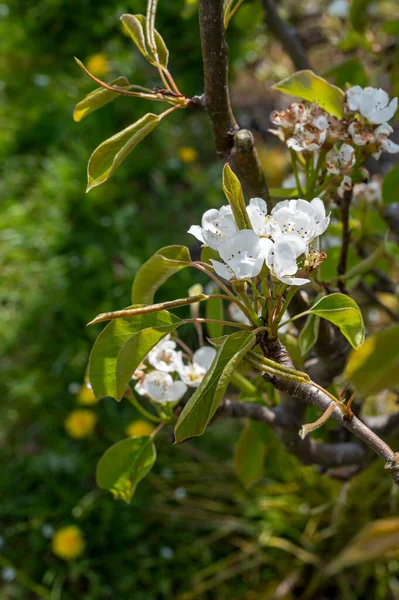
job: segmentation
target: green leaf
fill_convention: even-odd
[[[235,173],[233,172],[228,163],[225,163],[223,170],[223,189],[227,199],[232,209],[235,221],[239,229],[252,229],[251,223],[247,214],[246,207],[241,184]]]
[[[176,329],[181,322],[179,318],[166,311],[159,312],[118,319],[110,322],[99,335],[90,354],[89,367],[89,377],[94,394],[97,399],[107,396],[120,400],[123,396],[132,374],[153,346],[169,333]]]
[[[298,342],[302,357],[306,355],[316,342],[318,338],[320,318],[314,314],[310,314],[307,318],[306,322],[303,328],[300,333]]]
[[[244,332],[240,331],[232,334],[226,338],[222,345],[218,347],[216,356],[210,368],[201,383],[184,408],[177,423],[175,430],[176,444],[190,437],[202,435],[209,421],[215,413],[224,395],[231,377],[238,365],[250,349],[255,340],[255,334],[251,332]]]
[[[89,94],[75,106],[73,117],[75,122],[79,122],[91,113],[103,107],[115,99],[119,96],[118,92],[113,92],[107,89],[101,87],[96,89]],[[129,82],[125,77],[121,76],[110,82],[110,85],[124,88],[128,88]]]
[[[149,113],[125,129],[106,140],[97,147],[92,154],[89,160],[88,167],[88,184],[87,191],[107,181],[117,168],[127,156],[138,144],[145,137],[160,123],[161,116]]]
[[[399,386],[399,325],[380,331],[366,339],[365,343],[360,349],[352,351],[344,374],[346,379],[352,383],[360,395],[365,396],[376,394],[385,389],[391,389]]]
[[[269,191],[271,197],[278,198],[297,198],[299,193],[297,189],[298,188],[284,188],[280,187],[282,188],[270,188]]]
[[[359,33],[363,32],[367,24],[368,16],[369,18],[368,9],[369,5],[375,1],[373,0],[352,0],[350,7],[349,16],[349,20],[354,30]]]
[[[344,92],[324,79],[316,75],[310,70],[301,70],[274,85],[273,88],[289,95],[298,97],[310,102],[315,102],[327,111],[338,118],[342,118],[343,114],[343,104]]]
[[[364,325],[362,316],[359,308],[355,301],[345,294],[334,293],[330,295],[326,296],[321,299],[307,312],[323,318],[331,322],[338,327],[354,348],[361,346],[364,342]]]
[[[184,246],[174,245],[165,247],[159,250],[147,261],[142,265],[136,274],[132,288],[132,302],[135,304],[149,304],[153,302],[155,293],[162,284],[174,274],[191,265],[191,258],[188,249]]]
[[[102,489],[109,490],[115,498],[124,500],[128,504],[129,504],[135,492],[137,485],[147,474],[151,469],[156,459],[156,448],[151,438],[147,437],[133,437],[123,440],[115,444],[104,453],[97,466],[96,475],[97,485]]]
[[[382,191],[382,199],[384,204],[390,204],[398,201],[399,177],[399,164],[390,170],[383,180]]]
[[[220,260],[220,256],[218,252],[208,246],[203,246],[201,249],[201,262],[206,262],[204,263],[212,264],[210,259],[219,260]]]
[[[242,484],[247,488],[257,481],[262,477],[264,463],[264,459],[266,454],[266,446],[253,428],[252,421],[243,430],[238,441],[235,449],[234,460],[235,469],[238,477]]]
[[[392,517],[390,518],[376,520],[366,524],[356,537],[340,553],[327,567],[327,575],[330,576],[348,567],[361,563],[386,557],[391,552],[397,552],[399,545],[399,517]]]
[[[224,316],[223,305],[223,300],[219,298],[211,299],[206,302],[205,308],[206,318],[211,319],[223,320]],[[217,323],[207,323],[206,327],[209,337],[213,338],[217,338],[223,336],[224,325]],[[211,292],[212,294],[216,294],[220,291],[216,288],[213,288]]]
[[[145,36],[146,18],[142,15],[123,14],[121,20],[125,29],[139,49],[140,51],[150,64],[156,66],[158,62],[151,50],[147,48]],[[160,67],[166,68],[168,63],[169,52],[163,39],[157,30],[154,30],[154,35]]]

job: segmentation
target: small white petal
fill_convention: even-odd
[[[203,237],[203,231],[201,227],[197,225],[192,225],[189,229],[187,233],[191,234],[192,235],[198,240],[203,243],[205,243],[205,241]]]
[[[216,349],[210,346],[204,346],[195,351],[193,357],[193,362],[197,364],[203,368],[207,371],[211,365],[216,355]]]
[[[211,259],[211,262],[214,268],[217,275],[222,278],[228,280],[234,278],[234,273],[224,264],[222,262]]]

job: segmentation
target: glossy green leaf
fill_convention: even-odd
[[[355,301],[345,294],[334,293],[320,299],[308,312],[323,318],[331,322],[338,327],[354,348],[361,346],[364,342],[364,325],[361,312]]]
[[[147,261],[142,265],[136,274],[132,288],[132,302],[136,304],[152,304],[155,293],[162,284],[173,275],[177,273],[191,264],[191,259],[189,251],[185,246],[174,245],[165,247],[159,250]]]
[[[223,303],[223,299],[217,298],[206,301],[205,306],[206,319],[223,320],[224,316]],[[206,327],[209,337],[213,338],[217,338],[223,336],[224,327],[222,324],[216,323],[207,323]],[[219,288],[213,288],[210,293],[212,294],[216,294],[219,292]]]
[[[233,172],[228,163],[225,163],[223,170],[223,190],[232,209],[235,221],[239,229],[252,229],[252,227],[247,212],[241,184],[235,173]]]
[[[143,55],[151,64],[156,66],[158,61],[151,50],[147,46],[145,37],[146,19],[144,15],[139,15],[123,14],[121,20],[125,29],[139,49]],[[169,53],[165,43],[162,37],[157,30],[154,30],[154,34],[158,57],[160,66],[166,68],[168,63]]]
[[[319,332],[320,317],[314,314],[310,314],[307,318],[304,326],[301,331],[298,339],[300,351],[302,356],[305,356],[317,341]]]
[[[399,545],[399,517],[394,517],[376,520],[366,524],[358,534],[339,554],[327,567],[326,571],[329,576],[335,574],[348,567],[369,561],[384,558],[391,552],[397,552]]]
[[[113,92],[100,86],[89,94],[75,106],[73,116],[74,122],[79,122],[93,112],[101,108],[114,100],[119,96],[118,92]],[[121,76],[110,82],[109,85],[124,88],[128,88],[129,82],[125,77]]]
[[[360,395],[365,396],[376,394],[385,389],[391,389],[399,386],[399,325],[380,331],[373,335],[367,338],[362,348],[352,351],[345,372],[345,377],[355,388]]]
[[[254,332],[244,332],[240,331],[232,334],[226,338],[222,345],[218,347],[216,356],[210,368],[201,383],[184,408],[177,423],[175,430],[175,437],[177,444],[188,438],[201,435],[205,429],[209,421],[213,416],[223,398],[232,374],[253,344],[255,340]]]
[[[273,88],[289,95],[301,98],[307,101],[316,103],[330,113],[338,118],[342,118],[343,112],[343,104],[344,92],[324,79],[316,75],[310,70],[301,70],[274,85]]]
[[[263,473],[264,460],[266,453],[266,447],[250,422],[243,430],[235,447],[234,462],[236,472],[238,477],[242,484],[246,487],[250,486],[261,478]]]
[[[99,335],[90,354],[89,367],[89,377],[94,394],[97,399],[107,396],[120,400],[123,396],[132,374],[152,347],[168,334],[178,327],[181,321],[178,317],[166,311],[159,312],[118,319],[110,322]]]
[[[117,443],[107,450],[101,458],[97,466],[96,475],[97,485],[102,489],[109,490],[115,498],[124,500],[126,503],[130,503],[138,483],[144,478],[151,469],[156,459],[156,449],[151,437],[132,437],[123,440]]]
[[[160,123],[161,116],[149,113],[130,126],[101,143],[94,151],[89,160],[88,167],[88,184],[87,191],[107,181],[117,168],[134,148]]]
[[[390,204],[398,201],[399,177],[399,164],[390,170],[383,180],[382,191],[382,199],[384,204]]]

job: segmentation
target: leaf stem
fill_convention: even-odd
[[[149,412],[143,407],[141,405],[137,399],[136,398],[134,393],[130,387],[128,387],[129,392],[125,393],[126,396],[135,408],[145,417],[149,420],[157,424],[162,423],[162,419],[154,415]]]
[[[197,323],[216,323],[245,330],[248,331],[253,331],[253,327],[243,324],[241,324],[236,322],[216,319],[198,318],[191,318],[187,319],[183,319],[180,324]]]

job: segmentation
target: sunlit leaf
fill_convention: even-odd
[[[298,341],[299,342],[299,346],[302,356],[306,355],[316,342],[318,338],[320,318],[314,314],[310,314],[307,318],[305,324],[300,333]]]
[[[247,212],[241,184],[238,178],[226,162],[223,169],[223,190],[232,209],[235,221],[239,229],[252,229],[252,227]]]
[[[100,87],[93,91],[89,94],[75,106],[73,116],[74,122],[79,122],[91,113],[108,104],[119,96],[118,92],[113,92],[107,89]],[[127,88],[129,86],[129,82],[125,77],[121,76],[116,79],[111,81],[109,85],[123,88]]]
[[[133,437],[120,441],[107,450],[101,458],[97,466],[96,477],[97,485],[102,489],[109,490],[115,498],[124,500],[126,503],[130,503],[138,483],[144,478],[151,469],[156,459],[156,449],[151,437]]]
[[[361,346],[364,341],[364,325],[362,316],[359,308],[355,301],[345,294],[334,293],[320,299],[308,312],[323,318],[331,322],[338,327],[354,348]]]
[[[87,191],[105,182],[114,172],[127,156],[138,144],[145,137],[159,124],[161,117],[152,113],[148,113],[136,122],[125,129],[106,140],[98,146],[89,159],[88,168],[88,184]]]
[[[159,250],[147,261],[140,267],[134,279],[131,293],[132,297],[132,302],[136,304],[149,304],[153,302],[155,293],[161,285],[167,281],[171,276],[192,264],[189,250],[184,246],[175,245],[165,247]]]
[[[232,374],[253,344],[255,339],[253,332],[243,332],[239,331],[228,336],[221,346],[217,347],[217,354],[210,368],[199,386],[183,409],[175,429],[175,438],[177,443],[190,437],[202,435],[209,421],[213,416],[223,398]]]
[[[358,350],[352,351],[344,374],[346,379],[352,383],[359,394],[366,396],[377,393],[385,389],[392,389],[399,385],[399,325],[380,331],[366,339],[364,345]]]
[[[298,97],[310,102],[315,102],[327,111],[338,118],[342,118],[343,114],[343,104],[344,92],[324,79],[316,75],[310,70],[301,70],[274,85],[273,88],[292,96]]]
[[[235,447],[234,462],[236,472],[239,479],[244,486],[248,487],[257,481],[262,477],[266,447],[259,436],[254,429],[251,421],[243,430]]]
[[[146,18],[142,15],[123,14],[121,20],[125,29],[146,59],[153,65],[157,64],[156,58],[152,52],[147,46],[145,36]],[[166,68],[168,63],[169,53],[165,43],[162,37],[157,30],[154,30],[154,34],[158,57],[160,66]]]
[[[367,524],[340,554],[328,565],[327,574],[331,576],[346,568],[356,564],[383,558],[390,552],[397,551],[399,544],[399,516],[390,518],[377,520]]]
[[[178,317],[166,311],[159,312],[118,319],[110,322],[99,335],[90,354],[89,367],[89,377],[96,399],[108,396],[119,400],[122,398],[133,373],[152,347],[170,332],[177,328],[181,321]]]

